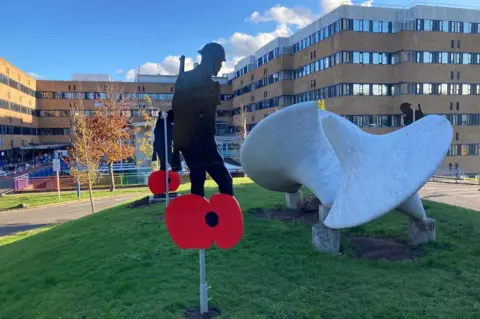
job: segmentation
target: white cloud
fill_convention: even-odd
[[[321,0],[321,6],[323,10],[325,13],[330,11],[341,5],[353,5],[353,2],[350,0]],[[371,7],[374,1],[375,0],[368,0],[360,4],[360,6],[369,7]]]
[[[117,69],[115,72],[118,74],[121,74],[125,71],[122,69]]]
[[[32,77],[36,79],[43,79],[46,77],[44,76],[33,72],[29,72],[26,74],[28,74]]]
[[[285,23],[277,26],[273,32],[265,33],[259,33],[254,36],[244,33],[239,32],[235,32],[228,40],[228,44],[232,46],[232,55],[238,57],[242,57],[250,55],[260,48],[273,40],[278,37],[285,37],[290,36],[292,32]]]
[[[268,22],[274,21],[281,25],[289,25],[287,24],[295,25],[300,28],[305,26],[313,22],[317,17],[307,8],[303,8],[299,7],[295,8],[289,8],[279,5],[277,5],[265,11],[264,11],[263,15],[256,11],[251,14],[248,20],[255,23]]]
[[[361,6],[367,7],[371,7],[373,3],[374,0],[368,0],[368,1],[361,3]]]
[[[223,65],[219,75],[233,72],[236,63],[246,56],[250,55],[263,46],[277,37],[285,37],[291,35],[292,32],[287,25],[278,25],[274,31],[265,33],[260,33],[256,35],[250,35],[245,33],[237,32],[227,39],[221,38],[213,41],[226,46],[227,56],[227,60]],[[168,56],[161,63],[147,62],[139,67],[140,73],[156,75],[156,74],[169,75],[173,75],[178,74],[180,63],[179,56]],[[193,63],[202,61],[200,55],[196,55],[195,59],[190,57],[186,57],[185,62],[185,70],[189,70],[193,69]],[[125,78],[128,80],[135,80],[136,69],[131,69],[126,72]]]
[[[145,74],[155,75],[159,74],[166,75],[173,75],[178,74],[180,65],[180,56],[167,56],[162,62],[158,63],[151,62],[147,62],[140,66],[139,67],[140,73]],[[200,57],[199,55],[194,59],[190,57],[186,57],[185,62],[185,70],[189,70],[193,69],[194,62],[200,62]],[[129,69],[126,74],[126,80],[135,80],[135,75],[136,69]]]

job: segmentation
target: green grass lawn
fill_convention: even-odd
[[[10,209],[15,207],[22,203],[26,204],[29,207],[35,207],[78,200],[76,191],[62,191],[60,200],[58,200],[58,196],[56,192],[42,193],[27,193],[7,195],[0,199],[0,210]],[[148,192],[148,188],[120,188],[113,192],[106,190],[98,190],[94,191],[94,197],[98,197],[113,196],[131,193],[144,193]],[[88,190],[82,190],[80,200],[85,200],[89,198]]]
[[[236,179],[236,195],[243,209],[245,217],[245,233],[241,242],[232,250],[224,251],[214,248],[206,251],[210,304],[221,309],[223,318],[427,318],[480,318],[480,213],[426,201],[427,214],[437,220],[437,242],[426,245],[424,256],[414,261],[404,262],[372,261],[352,258],[347,247],[345,255],[337,256],[315,252],[311,247],[311,227],[301,223],[286,224],[280,221],[266,220],[252,216],[253,211],[283,204],[285,195],[264,190],[245,179]],[[199,293],[198,250],[182,251],[173,244],[159,215],[163,215],[164,207],[160,205],[132,210],[125,207],[118,207],[58,226],[31,236],[21,236],[0,247],[0,318],[182,318],[184,309],[198,306]],[[401,240],[406,240],[407,217],[392,213],[381,219],[353,230],[364,235],[387,236]],[[217,191],[209,181],[210,192]]]

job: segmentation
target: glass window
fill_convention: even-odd
[[[335,63],[334,61],[335,65],[337,65],[341,63],[341,61],[342,53],[340,52],[338,53],[336,53],[335,56]]]
[[[432,63],[432,53],[430,52],[423,52],[423,63]]]
[[[381,28],[380,23],[379,21],[374,21],[372,22],[373,26],[373,32],[377,33],[381,32]]]
[[[433,29],[433,21],[431,20],[426,20],[428,19],[424,20],[424,30],[427,31],[432,31]]]
[[[424,20],[422,19],[417,19],[416,22],[416,30],[423,30],[424,28]]]
[[[362,87],[362,91],[363,95],[370,95],[370,84],[363,84]]]
[[[416,52],[415,55],[415,62],[418,63],[422,63],[423,57],[423,56],[422,52]]]
[[[355,19],[353,22],[353,30],[356,31],[362,31],[361,28],[361,20]]]
[[[449,32],[449,21],[440,21],[440,31],[445,32]]]
[[[427,94],[428,95],[433,94],[432,84],[426,83],[424,83],[423,86],[423,94]]]
[[[449,53],[449,63],[454,64],[459,64],[460,62],[460,54],[456,53]]]
[[[343,52],[343,63],[352,63],[353,61],[353,52]]]
[[[462,64],[472,64],[472,54],[468,53],[463,53],[462,56]]]
[[[459,94],[459,90],[460,86],[457,84],[449,84],[449,94],[452,95],[457,95]]]
[[[463,84],[462,87],[462,95],[471,95],[471,85],[469,84]]]
[[[370,64],[370,53],[368,52],[363,52],[362,55],[361,59],[361,63],[366,64]]]
[[[363,31],[367,32],[371,32],[370,21],[371,20],[363,20]]]
[[[449,54],[446,52],[442,52],[438,53],[440,54],[440,63],[444,64],[448,64],[449,58]]]
[[[360,57],[361,53],[359,52],[353,52],[353,63],[358,63],[356,64],[360,63]]]
[[[438,94],[443,95],[447,95],[448,93],[448,84],[438,84]]]

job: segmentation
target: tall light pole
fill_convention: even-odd
[[[79,178],[78,173],[79,175],[78,155],[78,151],[76,146],[75,149],[75,160],[77,172],[77,198],[80,198],[81,196],[81,187]],[[77,125],[77,117],[79,114],[77,113],[76,112],[74,117],[75,119],[75,125]]]

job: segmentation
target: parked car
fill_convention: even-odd
[[[7,175],[7,173],[5,171],[1,170],[0,171],[0,177],[6,177]]]

